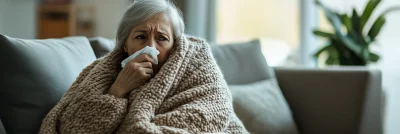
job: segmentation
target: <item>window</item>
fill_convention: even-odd
[[[283,61],[284,55],[288,55],[290,49],[299,47],[300,39],[299,0],[226,0],[217,0],[217,44],[224,44],[232,42],[237,42],[246,41],[257,38],[261,38],[262,50],[269,64],[276,65]]]

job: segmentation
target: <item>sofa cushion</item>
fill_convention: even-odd
[[[83,37],[72,37],[60,39],[34,40],[28,40],[13,38],[2,35],[0,35],[0,61],[2,64],[0,68],[2,71],[0,87],[0,91],[1,113],[0,117],[7,133],[27,134],[32,133],[38,133],[42,120],[45,116],[56,104],[81,71],[85,67],[95,60],[96,58],[87,38]]]
[[[222,45],[212,45],[212,51],[213,55],[224,75],[224,77],[228,84],[245,84],[267,79],[275,76],[273,70],[269,70],[265,59],[261,51],[260,40],[253,40],[253,41],[238,43]]]
[[[100,37],[92,37],[94,38],[89,38],[89,40],[90,44],[93,49],[94,52],[96,56],[96,58],[99,58],[105,55],[113,50],[115,46],[115,41],[106,38]]]
[[[297,128],[293,119],[291,111],[279,87],[275,78],[271,78],[263,81],[242,85],[230,85],[229,87],[232,94],[233,100],[233,104],[234,110],[238,117],[243,123],[248,131],[253,134],[297,134]]]

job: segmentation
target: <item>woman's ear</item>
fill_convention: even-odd
[[[128,53],[128,50],[126,45],[123,45],[123,48],[124,52]]]

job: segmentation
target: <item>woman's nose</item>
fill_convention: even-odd
[[[149,39],[148,44],[149,47],[156,47],[156,41],[153,39]]]

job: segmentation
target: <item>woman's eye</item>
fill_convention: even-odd
[[[158,38],[160,39],[159,40],[161,41],[165,41],[169,40],[165,37],[162,36]]]
[[[136,36],[135,39],[142,39],[146,38],[142,35],[138,35],[140,36]]]

